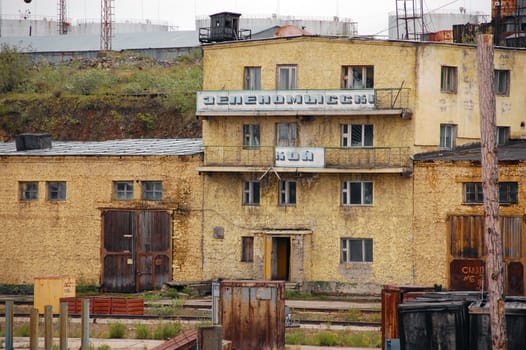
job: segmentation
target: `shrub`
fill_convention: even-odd
[[[155,339],[164,340],[169,339],[181,333],[182,331],[182,327],[180,323],[162,323],[162,322],[158,324],[153,333],[153,338]]]
[[[28,60],[14,48],[10,48],[7,44],[3,44],[0,48],[0,93],[5,93],[15,91],[17,87],[19,87],[28,76]]]
[[[136,324],[135,334],[135,338],[138,339],[149,339],[150,337],[150,330],[148,326],[142,324],[138,324],[137,326]]]
[[[103,344],[99,346],[98,345],[97,350],[111,350],[111,347],[110,346],[106,344]]]
[[[327,346],[333,346],[339,343],[338,342],[336,335],[331,333],[325,332],[321,332],[316,335],[316,340],[315,340],[318,345]]]
[[[121,323],[117,322],[115,323],[111,323],[109,329],[109,338],[116,339],[120,339],[124,337],[126,333],[126,326]]]
[[[29,337],[30,335],[30,328],[28,324],[22,324],[14,330],[14,336],[17,337]]]

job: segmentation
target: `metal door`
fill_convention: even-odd
[[[160,211],[139,211],[129,210],[127,211],[106,211],[102,213],[103,220],[102,257],[103,262],[102,273],[102,285],[104,290],[114,292],[132,292],[160,288],[163,283],[171,279],[170,215],[166,212]]]

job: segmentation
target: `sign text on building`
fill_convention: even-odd
[[[371,110],[375,109],[375,103],[376,99],[374,90],[298,90],[250,91],[199,91],[197,97],[197,112],[217,112],[282,111],[334,111],[357,110]]]
[[[324,148],[316,147],[281,147],[277,146],[275,149],[275,167],[306,167],[323,168],[325,164],[324,159]]]

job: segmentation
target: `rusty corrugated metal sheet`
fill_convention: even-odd
[[[220,286],[220,297],[219,306],[220,322],[223,327],[223,338],[232,341],[232,349],[255,350],[273,350],[285,348],[285,281],[221,281]]]
[[[186,350],[197,349],[197,334],[198,334],[197,330],[189,330],[151,349],[154,350]]]

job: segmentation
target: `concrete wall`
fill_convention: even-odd
[[[32,284],[34,277],[65,275],[76,277],[77,284],[99,284],[101,271],[101,212],[106,209],[144,209],[153,208],[165,210],[173,214],[172,230],[173,240],[173,279],[180,281],[201,279],[201,217],[202,179],[197,175],[196,168],[201,161],[200,156],[92,157],[66,156],[61,157],[0,156],[0,216],[2,239],[0,247],[0,284]],[[163,180],[163,198],[161,202],[143,201],[138,198],[132,201],[112,201],[112,183],[116,180]],[[46,181],[67,181],[67,201],[46,201]],[[35,201],[19,201],[19,181],[39,181],[39,198]]]

